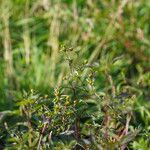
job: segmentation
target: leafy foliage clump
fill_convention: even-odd
[[[109,90],[99,91],[95,85],[96,75],[100,64],[89,64],[85,61],[84,63],[79,62],[71,57],[78,54],[72,50],[64,48],[63,51],[64,52],[69,65],[70,70],[63,79],[63,84],[60,86],[55,88],[53,94],[43,96],[32,90],[28,93],[24,92],[24,96],[17,104],[17,108],[12,114],[17,121],[11,126],[5,122],[4,125],[5,130],[1,139],[5,140],[4,144],[6,149],[70,149],[74,150],[77,149],[114,149],[118,149],[122,150],[130,146],[130,145],[141,130],[137,126],[132,126],[131,121],[133,117],[133,112],[136,99],[136,94],[129,89],[125,88],[125,87],[116,92],[116,88],[113,84],[112,78],[107,69],[103,70],[106,77],[105,77],[110,86]],[[139,147],[138,142],[134,142],[134,147]],[[139,143],[142,142],[140,139]]]

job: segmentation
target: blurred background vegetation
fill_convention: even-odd
[[[50,93],[54,87],[61,85],[64,76],[68,70],[68,66],[63,60],[60,50],[65,46],[75,50],[78,56],[76,59],[77,62],[86,61],[90,64],[99,64],[96,76],[96,89],[101,92],[109,90],[111,85],[106,80],[106,75],[109,74],[113,80],[113,84],[118,92],[121,89],[129,89],[138,94],[138,100],[136,106],[136,114],[140,118],[136,121],[149,129],[150,117],[149,105],[150,103],[149,98],[150,88],[149,90],[150,80],[150,12],[150,4],[149,0],[0,0],[0,111],[13,109],[17,96],[24,90],[34,89],[46,94]]]

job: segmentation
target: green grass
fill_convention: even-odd
[[[112,96],[125,92],[136,95],[136,101],[133,108],[133,114],[134,121],[130,123],[135,127],[141,126],[143,132],[139,136],[135,141],[130,144],[136,149],[140,149],[139,145],[149,145],[149,140],[145,131],[149,132],[149,126],[150,118],[149,114],[150,110],[148,106],[149,102],[149,96],[150,74],[149,70],[150,66],[150,13],[150,4],[148,0],[138,0],[134,1],[130,0],[124,0],[120,1],[116,0],[105,0],[101,1],[97,0],[91,1],[93,0],[42,0],[44,1],[36,0],[0,0],[0,73],[0,111],[10,110],[14,110],[18,108],[16,105],[17,101],[22,98],[22,93],[25,91],[29,92],[32,88],[43,95],[47,94],[51,97],[53,97],[52,91],[57,87],[63,86],[64,76],[70,71],[69,66],[66,62],[62,51],[65,49],[73,49],[73,52],[69,52],[69,59],[73,59],[73,66],[80,66],[84,62],[92,66],[95,72],[95,83],[94,85],[96,92]],[[89,70],[86,67],[82,75],[82,80],[86,79]],[[147,149],[143,147],[141,150]]]

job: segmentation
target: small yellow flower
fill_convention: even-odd
[[[65,105],[67,106],[70,105],[70,96],[67,95],[66,97],[66,101]]]
[[[78,100],[76,98],[74,101],[74,106],[76,106],[78,102]]]

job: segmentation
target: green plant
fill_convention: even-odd
[[[48,117],[52,116],[55,127],[46,127],[47,131],[53,130],[51,144],[52,149],[77,149],[89,145],[90,149],[97,149],[99,145],[106,150],[106,144],[113,148],[122,145],[126,146],[125,141],[126,141],[128,149],[148,149],[150,144],[149,135],[150,112],[149,103],[149,95],[150,75],[149,71],[150,41],[149,35],[150,31],[150,14],[150,5],[149,0],[132,1],[128,0],[124,0],[120,1],[116,0],[105,0],[101,1],[97,0],[20,0],[0,0],[0,85],[0,147],[7,147],[14,149],[21,148],[19,149],[37,148],[39,136],[42,139],[39,145],[41,149],[45,149],[41,143],[47,143],[48,132],[41,135],[41,128],[44,127],[43,119],[39,114],[44,114]],[[64,55],[60,55],[59,50],[62,45],[66,45],[72,48],[62,48],[66,58],[69,63],[64,63]],[[129,121],[128,135],[119,137],[125,127]],[[30,88],[40,92],[29,92],[22,94],[23,91],[30,91]],[[64,141],[58,138],[63,135],[68,138]],[[29,127],[28,119],[33,122],[33,126]],[[59,91],[60,97],[54,95]],[[24,111],[30,114],[19,114]],[[49,94],[47,98],[41,95]],[[67,123],[62,123],[63,118]],[[73,97],[77,97],[76,101]],[[78,128],[79,122],[81,126]],[[120,139],[117,142],[116,138]],[[18,99],[21,101],[19,104]]]
[[[130,122],[132,117],[133,105],[135,101],[135,97],[131,94],[126,93],[114,94],[114,88],[112,85],[112,91],[109,93],[101,93],[97,92],[94,83],[96,79],[96,67],[90,64],[77,62],[77,60],[72,58],[77,52],[71,49],[64,48],[63,51],[64,52],[69,65],[70,70],[66,76],[62,79],[64,80],[62,86],[58,87],[54,90],[54,96],[50,95],[53,97],[46,96],[41,96],[37,93],[32,90],[29,94],[25,93],[23,99],[17,103],[19,108],[16,112],[21,121],[17,121],[11,128],[9,125],[5,127],[8,133],[9,137],[6,141],[6,149],[46,149],[65,148],[69,147],[72,149],[78,146],[83,149],[89,148],[92,149],[118,149],[122,150],[126,148],[130,142],[132,142],[138,133],[140,129],[134,129],[130,130]],[[111,78],[108,74],[108,81],[112,83]],[[84,73],[86,69],[87,74]]]

